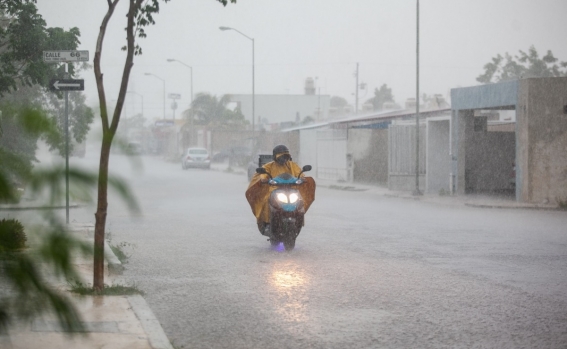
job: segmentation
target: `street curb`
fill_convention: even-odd
[[[552,211],[565,211],[559,208],[550,207],[532,206],[514,206],[498,205],[480,204],[468,203],[464,203],[464,205],[469,207],[484,208],[508,209],[520,209],[531,210]]]
[[[60,209],[64,209],[67,207],[64,205],[60,205],[56,206],[0,206],[0,211],[15,211],[34,210],[43,210]],[[81,206],[77,204],[70,204],[69,207],[71,209],[80,208]]]
[[[107,261],[108,269],[109,274],[116,275],[122,275],[125,268],[124,267],[120,261],[113,252],[108,243],[107,240],[104,241],[105,245],[105,257]]]
[[[161,325],[151,310],[142,296],[138,295],[128,296],[127,298],[137,318],[139,319],[153,349],[173,349],[173,347],[165,334]]]
[[[406,194],[386,193],[376,193],[370,190],[372,188],[359,188],[356,186],[345,186],[330,184],[332,185],[321,185],[317,186],[329,189],[346,191],[357,192],[365,191],[389,198],[394,198],[418,201],[442,205],[454,205],[454,203],[448,202],[444,202],[441,200],[432,199],[425,196],[415,196]],[[566,210],[557,207],[532,205],[512,205],[488,204],[464,202],[460,202],[459,205],[476,208],[495,209],[532,210],[561,212]]]
[[[131,306],[131,308],[142,325],[143,329],[147,336],[149,342],[153,349],[173,349],[171,344],[159,322],[147,304],[144,298],[140,294],[126,297]],[[109,273],[118,271],[121,276],[124,268],[124,267],[109,246],[105,239],[105,257],[107,258]]]

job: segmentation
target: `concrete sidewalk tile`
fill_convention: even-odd
[[[142,296],[81,296],[74,294],[68,294],[81,315],[86,329],[86,333],[81,333],[71,337],[61,329],[54,315],[50,314],[38,319],[17,324],[9,330],[10,336],[0,336],[0,349],[33,349],[38,348],[53,349],[68,348],[143,349],[173,349],[159,322],[154,315]],[[118,281],[116,274],[112,274],[112,265],[123,267],[105,241],[105,252],[107,259],[105,263],[105,284],[112,284]],[[77,257],[74,263],[83,281],[89,284],[93,276],[93,270],[92,257],[86,258]],[[88,238],[92,225],[73,224],[71,231],[80,237],[92,242],[92,238]],[[50,282],[52,286],[62,292],[68,292],[69,286],[65,282],[53,278]]]
[[[316,182],[318,187],[328,188],[333,190],[356,191],[361,191],[390,198],[399,198],[452,206],[458,205],[471,207],[497,209],[522,209],[545,210],[559,210],[556,206],[549,204],[538,204],[518,202],[512,199],[508,199],[500,197],[487,195],[466,195],[442,196],[430,194],[426,194],[421,196],[415,196],[410,192],[392,191],[385,187],[355,183],[339,182],[331,180],[325,180],[317,179]]]
[[[126,296],[72,296],[73,301],[82,316],[88,332],[71,337],[61,329],[53,316],[48,316],[18,326],[10,330],[10,337],[0,341],[2,348],[11,349],[23,349],[42,348],[49,349],[72,348],[130,348],[151,349],[155,348],[151,344],[142,325],[132,310]]]
[[[173,348],[169,340],[165,334],[161,325],[151,310],[142,296],[137,295],[135,296],[129,296],[128,300],[134,312],[141,323],[147,336],[153,349],[173,349]]]

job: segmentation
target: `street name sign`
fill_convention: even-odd
[[[50,90],[59,91],[84,91],[84,79],[51,79],[49,85]]]
[[[176,93],[169,93],[168,96],[168,98],[173,99],[180,99],[181,97],[181,95]]]
[[[61,62],[84,62],[89,61],[89,50],[60,50],[58,51],[43,51],[43,61],[46,62],[56,63]]]

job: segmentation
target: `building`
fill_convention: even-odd
[[[553,78],[531,78],[451,90],[452,110],[449,134],[443,132],[449,139],[449,144],[443,149],[451,154],[444,162],[450,164],[451,172],[451,189],[458,194],[496,191],[503,187],[511,187],[513,182],[514,195],[517,201],[535,203],[552,203],[567,200],[567,76]],[[481,110],[499,111],[504,110],[515,111],[515,127],[507,132],[488,132],[487,119],[479,114]],[[448,176],[445,171],[437,175]]]
[[[255,102],[255,125],[256,129],[261,129],[261,125],[279,124],[286,122],[291,122],[300,123],[306,116],[310,116],[315,120],[327,120],[329,115],[330,99],[330,95],[299,95],[285,94],[277,95],[257,94],[254,96]],[[238,107],[244,115],[246,120],[252,121],[252,94],[232,94],[231,101],[236,103]]]

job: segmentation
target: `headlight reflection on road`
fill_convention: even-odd
[[[308,318],[307,310],[308,296],[307,290],[310,285],[310,281],[308,276],[296,262],[281,262],[274,265],[271,277],[270,284],[275,290],[279,299],[275,302],[276,306],[275,310],[285,321],[294,322],[306,322]]]

